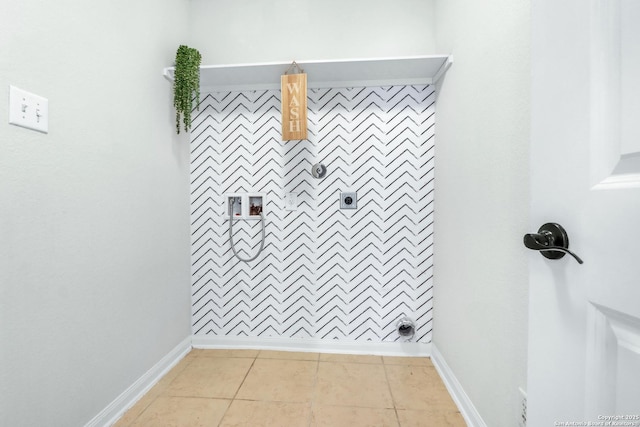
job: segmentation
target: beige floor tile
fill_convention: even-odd
[[[225,398],[233,398],[242,383],[254,360],[249,358],[218,358],[198,357],[193,360],[171,383],[163,394],[174,396]]]
[[[306,360],[317,361],[320,353],[304,352],[273,351],[262,350],[257,357],[261,359],[272,359],[295,360]]]
[[[394,365],[399,365],[422,366],[427,366],[432,367],[433,365],[429,357],[401,357],[387,356],[383,356],[383,360],[385,364]]]
[[[126,412],[112,427],[126,427],[130,426],[143,411],[155,400],[156,396],[151,394],[147,393]]]
[[[181,362],[184,361],[189,361],[195,357],[196,357],[197,354],[195,349],[192,348],[181,360]]]
[[[357,363],[378,364],[382,363],[382,356],[366,355],[338,354],[320,354],[320,361],[329,362]]]
[[[467,425],[462,416],[459,412],[441,412],[436,410],[430,411],[397,410],[398,418],[402,427],[466,427]]]
[[[234,400],[222,420],[220,427],[224,427],[245,426],[249,427],[276,426],[307,426],[309,421],[310,411],[310,403],[249,401],[241,400]]]
[[[319,405],[354,406],[376,408],[393,408],[393,402],[388,388],[383,365],[346,363],[319,362],[318,377],[316,389],[316,400]]]
[[[387,373],[387,377],[395,405],[396,409],[425,410],[431,410],[438,408],[448,411],[455,411],[456,407],[446,389],[435,369],[431,367],[419,366],[391,365],[384,365],[385,369]]]
[[[258,356],[259,350],[248,350],[226,349],[193,349],[197,357],[212,357],[235,358],[254,358]]]
[[[311,361],[287,360],[256,359],[251,369],[237,395],[237,399],[298,402],[311,402],[317,367],[317,362]]]
[[[153,395],[157,395],[163,392],[177,376],[181,374],[191,363],[196,357],[190,353],[184,358],[166,374],[162,377],[150,391],[149,394]]]
[[[398,427],[398,423],[395,410],[391,409],[362,408],[356,407],[325,406],[313,407],[311,427],[368,427]]]
[[[156,399],[136,420],[130,427],[146,427],[150,426],[157,427],[194,427],[218,425],[229,405],[230,401],[226,400],[197,398],[171,397],[161,397]]]
[[[193,357],[190,352],[160,379],[135,405],[126,412],[123,416],[114,426],[117,427],[122,427],[129,426],[139,415],[145,409],[152,403],[155,398],[163,393],[171,382],[191,363]]]

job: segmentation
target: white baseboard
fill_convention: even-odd
[[[145,394],[172,368],[191,350],[191,336],[189,336],[166,355],[148,371],[84,426],[87,427],[109,426],[113,424]]]
[[[193,348],[206,349],[250,349],[307,352],[350,354],[364,354],[390,356],[430,356],[431,350],[431,343],[400,342],[390,342],[346,341],[311,339],[279,338],[208,336],[201,336],[193,335],[192,340]]]
[[[431,351],[431,359],[435,367],[466,422],[469,427],[487,427],[485,423],[452,371],[435,345],[432,344]]]

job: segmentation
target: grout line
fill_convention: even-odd
[[[133,425],[146,411],[157,399],[160,395],[160,393],[152,398],[148,404],[144,406],[144,407],[140,412],[132,421],[126,425],[128,426]],[[141,398],[142,401],[142,399],[147,396],[146,395]]]
[[[309,403],[309,412],[307,426],[311,427],[313,422],[314,416],[314,410],[317,396],[318,388],[317,390],[318,382],[318,377],[320,362],[320,353],[317,353],[318,356],[316,360],[316,366],[313,384],[312,387],[313,387],[312,391],[311,400]]]
[[[383,364],[382,365],[384,370],[385,376],[385,378],[390,395],[392,399],[393,407],[396,416],[396,420],[399,426],[400,426],[400,422],[399,418],[398,411],[393,393],[391,388],[387,371],[387,366],[384,362],[384,358],[383,360]]]
[[[189,361],[184,361],[194,349],[192,348],[172,369],[161,377],[152,388],[147,391],[135,404],[124,413],[116,423],[117,423],[123,418],[137,405],[144,399],[147,397],[151,398],[148,404],[146,404],[142,410],[126,425],[129,426],[133,425],[159,397],[171,397],[166,394],[166,391],[173,382],[193,361],[198,356],[192,355]],[[158,389],[158,390],[153,396],[152,393],[153,389],[157,387],[160,382],[162,382],[172,370],[177,368],[183,361],[185,365],[175,376],[169,383]]]
[[[258,357],[259,353],[258,351],[258,354],[254,357],[252,362],[245,375],[242,381],[238,387],[234,395],[229,401],[229,405],[220,419],[220,423],[219,421],[218,426],[219,427],[236,398],[245,381],[252,369]]]
[[[243,379],[235,393],[232,399],[231,398],[232,401],[236,399],[239,392],[247,378],[253,367],[257,359],[257,357],[255,357],[252,362]]]
[[[338,364],[350,364],[379,365],[383,367],[385,379],[389,393],[392,399],[392,403],[395,414],[398,425],[400,425],[398,410],[393,392],[390,384],[387,366],[405,366],[409,368],[428,368],[428,366],[420,365],[390,363],[390,364],[385,363],[383,356],[380,363],[375,363],[351,361],[343,361],[321,360],[322,353],[316,353],[317,357],[315,360],[315,374],[313,380],[311,398],[307,404],[309,409],[308,420],[306,424],[309,427],[313,426],[314,418],[314,409],[317,409],[319,390],[319,370],[321,363]],[[213,357],[198,355],[188,356],[189,352],[180,363],[184,363],[184,365],[169,382],[152,395],[150,389],[141,399],[147,397],[151,397],[150,401],[139,413],[127,426],[133,425],[160,396],[171,397],[167,392],[174,381],[197,359],[208,359],[215,360],[217,357]],[[238,399],[239,392],[242,388],[260,355],[260,350],[254,357],[223,357],[227,359],[253,359],[237,389],[232,398],[227,398],[199,397],[205,399],[224,400],[229,403],[217,425],[220,426],[234,401]],[[275,358],[265,358],[262,360],[267,360],[290,361],[299,359]],[[301,362],[314,361],[307,359],[300,359]],[[179,397],[191,398],[199,396],[180,396]],[[266,402],[265,400],[259,399],[253,401]],[[166,377],[167,374],[159,380],[162,381]],[[361,407],[357,405],[348,405],[354,407]],[[189,360],[183,360],[189,357]],[[363,408],[369,408],[364,405]]]

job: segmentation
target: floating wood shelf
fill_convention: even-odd
[[[379,86],[398,85],[433,84],[443,75],[453,62],[452,57],[445,55],[374,59],[307,61],[297,61],[307,74],[308,88]],[[201,92],[280,89],[280,77],[292,63],[280,62],[273,63],[201,66]],[[162,71],[167,80],[173,81],[175,67],[168,67]]]

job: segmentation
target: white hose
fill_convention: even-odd
[[[262,234],[260,247],[257,253],[252,257],[248,259],[241,258],[238,254],[235,248],[233,240],[233,225],[234,219],[233,215],[230,215],[229,224],[229,235],[231,247],[234,255],[241,261],[245,262],[249,262],[255,260],[259,256],[262,251],[264,247],[265,237],[265,227],[264,216],[261,211],[260,216],[261,220]]]

